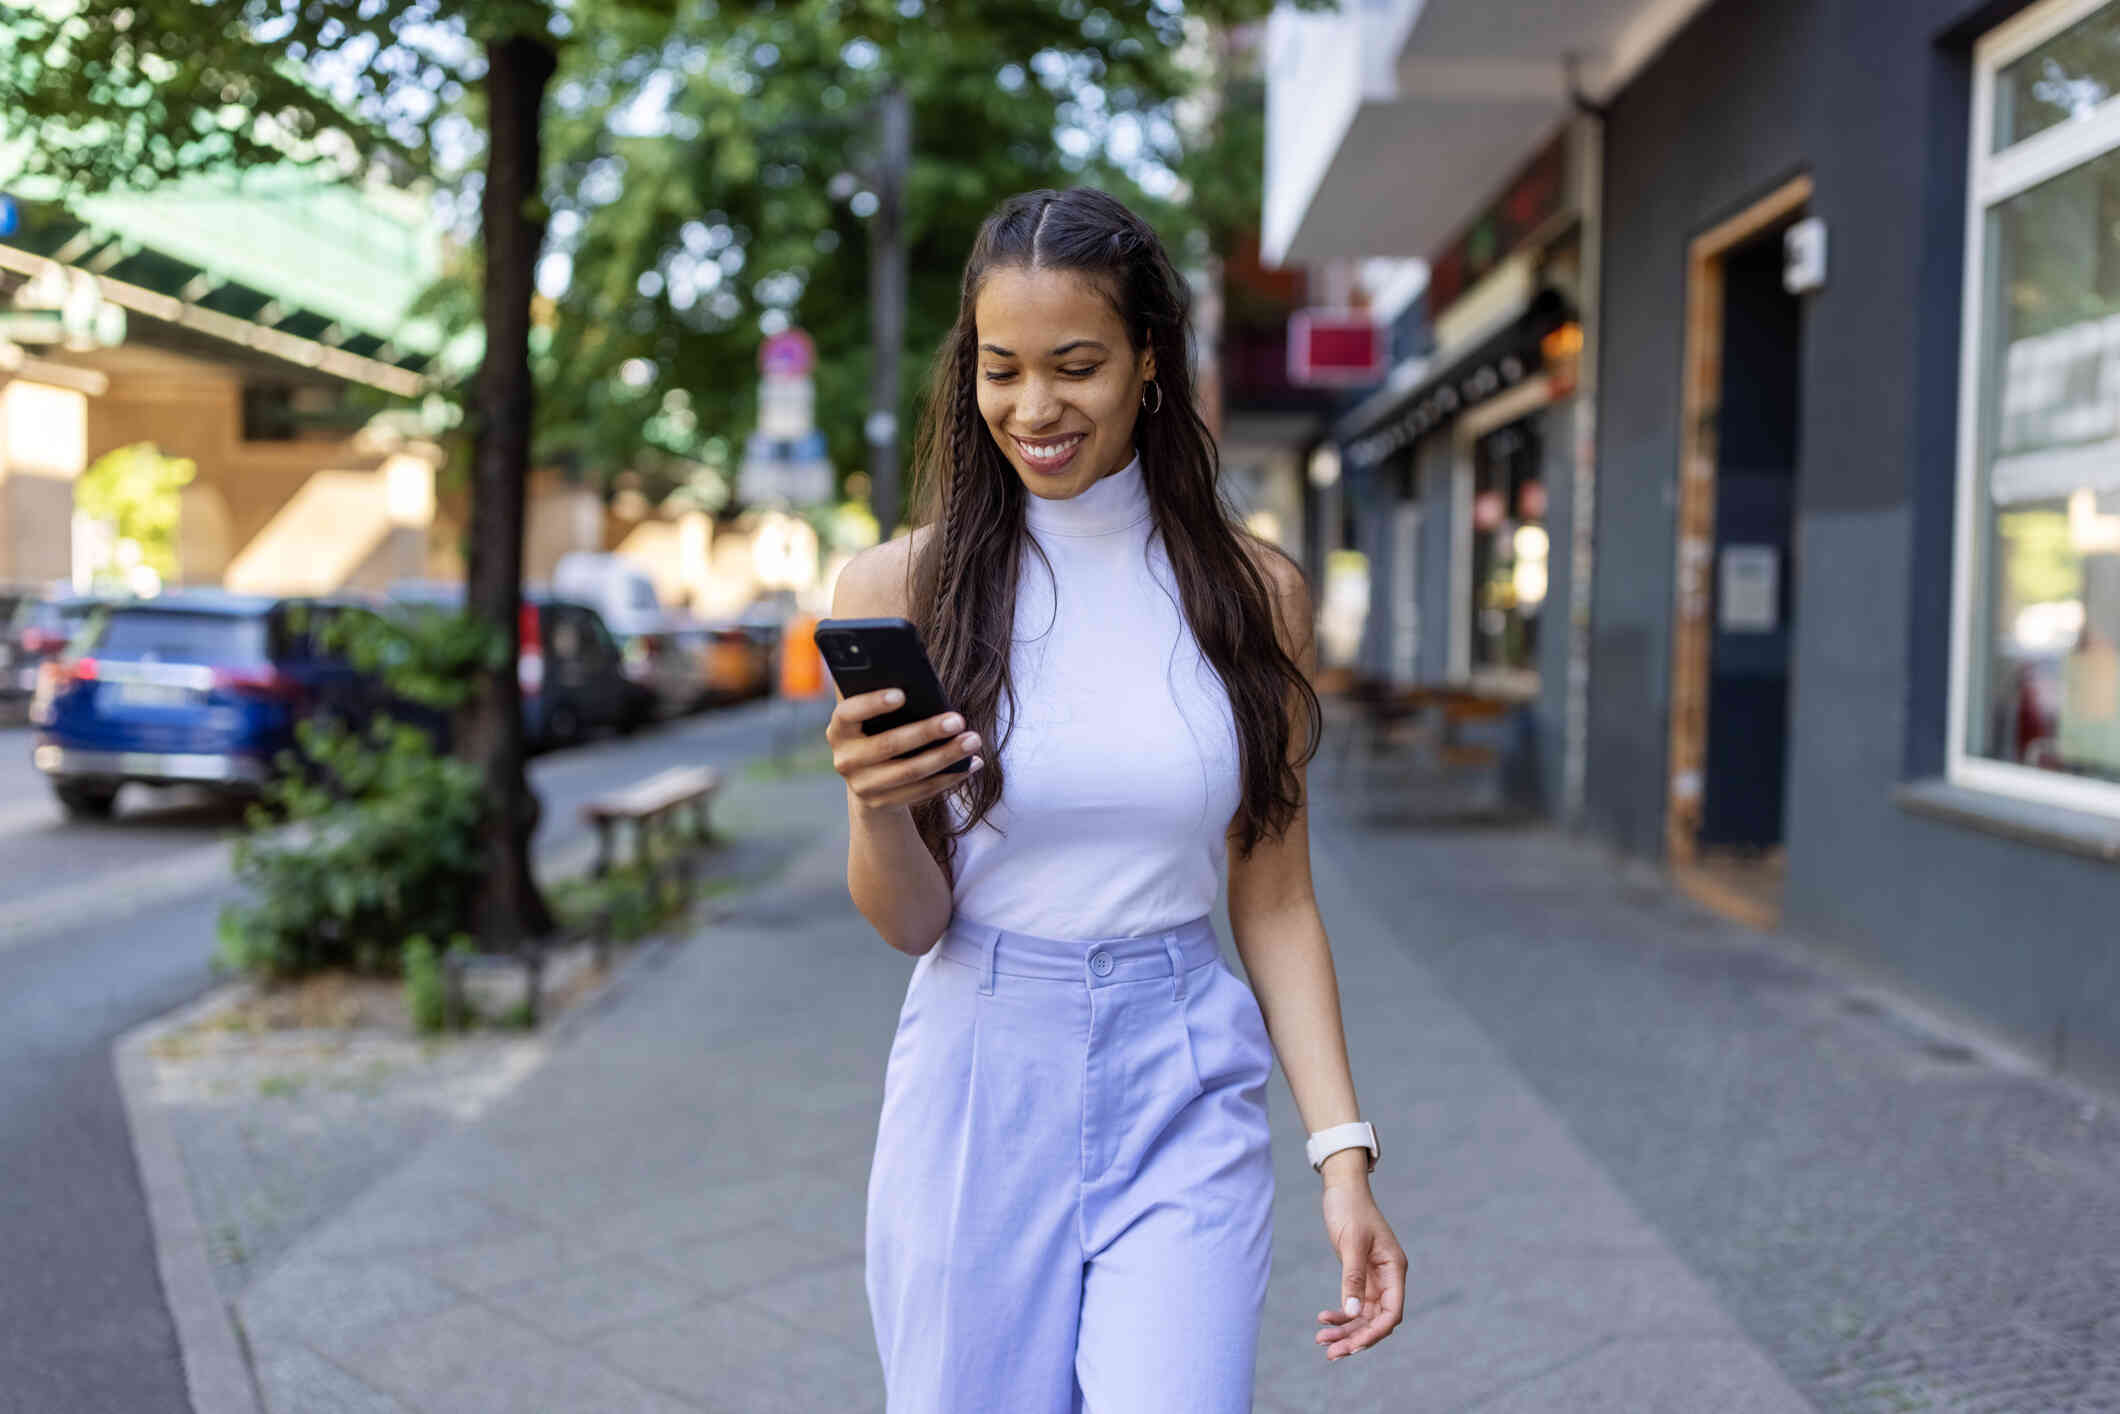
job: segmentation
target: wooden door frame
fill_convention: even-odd
[[[1675,549],[1675,597],[1672,636],[1665,835],[1667,865],[1680,870],[1696,863],[1704,793],[1711,661],[1710,606],[1715,547],[1715,519],[1719,442],[1717,429],[1724,347],[1725,259],[1732,250],[1803,211],[1813,196],[1812,177],[1801,174],[1697,237],[1689,245]]]

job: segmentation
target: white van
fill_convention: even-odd
[[[594,606],[621,647],[627,676],[652,691],[658,716],[669,716],[689,709],[700,700],[706,689],[697,657],[682,647],[677,634],[694,623],[690,615],[667,610],[661,603],[652,576],[637,564],[613,552],[571,551],[559,557],[550,582],[555,592]]]

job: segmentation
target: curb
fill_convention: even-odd
[[[195,1414],[261,1414],[262,1408],[246,1352],[229,1309],[216,1288],[203,1228],[193,1203],[175,1134],[165,1113],[149,1101],[148,1048],[157,1038],[238,997],[251,987],[246,981],[215,988],[199,999],[125,1033],[112,1046],[112,1056],[148,1214],[164,1298],[174,1324],[191,1407]]]

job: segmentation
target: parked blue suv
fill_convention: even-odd
[[[199,785],[236,796],[253,794],[274,775],[276,753],[296,746],[295,723],[310,716],[327,716],[358,724],[383,703],[380,683],[323,649],[321,634],[334,615],[373,612],[356,601],[238,595],[216,591],[179,591],[101,608],[91,615],[61,657],[44,666],[32,706],[33,760],[71,817],[108,817],[124,783]]]

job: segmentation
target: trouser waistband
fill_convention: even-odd
[[[1083,940],[1054,939],[986,925],[960,918],[954,919],[936,948],[945,958],[977,968],[983,973],[982,990],[991,992],[995,976],[1081,981],[1095,987],[1160,977],[1174,977],[1181,996],[1184,974],[1219,957],[1219,943],[1210,917],[1203,916],[1159,932],[1123,938]]]

